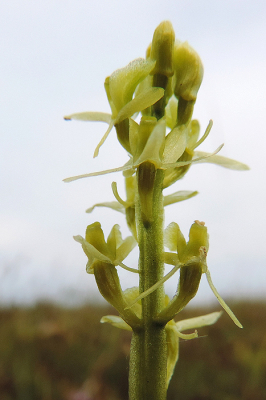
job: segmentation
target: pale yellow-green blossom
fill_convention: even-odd
[[[217,148],[213,153],[203,153],[194,151],[207,137],[212,126],[212,120],[209,124],[202,138],[198,141],[199,129],[197,121],[192,121],[188,126],[184,125],[174,128],[166,135],[166,121],[164,118],[157,122],[151,118],[143,117],[140,124],[131,119],[130,121],[129,140],[131,152],[129,161],[123,166],[111,169],[93,173],[84,174],[64,179],[65,182],[69,182],[86,177],[91,177],[119,171],[126,173],[127,176],[133,174],[138,166],[145,162],[151,162],[156,168],[165,170],[165,178],[164,187],[167,187],[183,176],[183,167],[187,168],[192,164],[202,162],[209,162],[228,168],[239,170],[245,170],[249,168],[246,165],[231,159],[215,155],[221,150],[222,145]],[[144,137],[142,132],[147,130],[142,127],[148,127],[149,126],[153,128],[148,136]]]
[[[182,320],[176,322],[173,320],[169,321],[166,326],[167,346],[168,350],[167,361],[167,384],[169,384],[174,371],[174,369],[179,357],[179,339],[189,340],[198,337],[197,330],[193,333],[187,334],[181,333],[189,329],[194,329],[214,324],[220,317],[222,313],[222,311],[219,312],[215,312],[208,314],[188,319]]]
[[[106,113],[90,112],[75,113],[65,117],[66,120],[71,120],[73,119],[85,121],[98,121],[108,123],[108,128],[103,137],[95,149],[94,156],[98,155],[99,149],[106,139],[113,127],[128,118],[152,105],[162,97],[164,93],[163,89],[154,87],[148,88],[133,98],[132,97],[137,86],[149,73],[154,67],[156,61],[147,60],[140,58],[133,61],[123,68],[116,71],[109,77],[105,80],[105,87],[110,106],[112,111],[111,115]]]
[[[135,303],[152,293],[180,269],[180,275],[177,293],[167,305],[159,314],[155,319],[160,323],[165,323],[170,320],[185,307],[188,303],[197,293],[202,274],[206,274],[207,280],[210,287],[220,304],[238,327],[244,328],[232,311],[221,297],[218,292],[213,283],[211,277],[206,261],[209,245],[207,229],[204,222],[197,221],[191,226],[189,234],[189,242],[186,241],[177,223],[172,223],[165,229],[165,245],[172,251],[177,251],[177,254],[173,253],[165,253],[165,263],[174,265],[173,269],[154,285],[144,292],[137,296],[133,302],[126,308],[131,308]]]
[[[155,67],[155,59],[136,59],[125,67],[114,72],[105,82],[105,87],[112,113],[87,112],[72,114],[66,117],[67,120],[74,119],[85,121],[100,121],[108,124],[108,128],[96,149],[94,155],[98,154],[99,149],[106,139],[112,128],[116,127],[118,139],[128,152],[130,159],[124,166],[100,172],[85,174],[65,179],[67,181],[114,172],[122,171],[132,174],[139,165],[147,161],[166,171],[164,188],[181,178],[192,162],[211,162],[229,168],[242,170],[247,169],[246,165],[224,157],[216,156],[221,146],[212,154],[194,151],[207,138],[212,125],[211,121],[202,137],[198,140],[200,131],[198,121],[189,119],[181,125],[179,116],[181,101],[195,104],[196,96],[202,77],[202,66],[197,55],[187,43],[175,45],[173,71],[175,71],[173,78],[173,88],[165,108],[165,117],[158,120],[154,117],[145,114],[138,124],[133,118],[136,113],[144,111],[157,102],[164,96],[164,89],[160,87],[150,87],[151,82],[148,78],[159,74]],[[170,45],[167,38],[166,43],[167,49]],[[167,132],[166,127],[170,127],[171,131]],[[186,69],[187,62],[190,67]]]
[[[218,320],[222,313],[223,312],[213,312],[213,313],[175,322],[174,320],[170,320],[166,325],[167,357],[167,385],[168,385],[173,374],[175,366],[178,360],[179,352],[179,339],[189,340],[199,337],[197,331],[190,333],[181,333],[184,331],[214,324]],[[133,287],[123,292],[125,300],[129,304],[133,302],[132,311],[134,311],[138,318],[141,318],[142,313],[142,309],[140,301],[135,302],[135,299],[138,297],[139,291],[137,287]],[[132,329],[120,316],[112,315],[107,315],[101,318],[101,323],[108,323],[115,327],[125,330],[132,331]],[[170,302],[168,296],[165,296],[165,303],[166,305]]]
[[[99,172],[80,175],[64,180],[69,182],[80,178],[100,175],[112,172],[124,171],[128,174],[133,174],[138,166],[147,161],[153,163],[155,167],[165,170],[165,178],[164,187],[169,186],[184,175],[192,163],[201,162],[210,162],[228,168],[242,170],[249,169],[246,165],[230,159],[215,154],[223,147],[220,145],[214,153],[199,152],[194,150],[207,138],[213,122],[210,122],[203,136],[199,140],[199,123],[186,114],[192,112],[203,74],[203,68],[199,56],[187,43],[177,42],[172,49],[174,37],[171,26],[167,23],[160,26],[159,33],[155,33],[153,44],[146,60],[140,58],[133,61],[123,68],[116,71],[105,80],[105,88],[111,109],[111,114],[98,112],[87,112],[72,114],[66,117],[67,120],[75,119],[85,121],[100,121],[108,124],[108,128],[95,150],[94,156],[98,155],[99,148],[103,144],[113,127],[115,126],[118,139],[131,158],[124,166]],[[155,116],[147,114],[147,110],[159,103],[164,98],[165,108],[165,115],[158,120]],[[173,51],[173,61],[162,61],[158,55],[168,50],[169,58]],[[156,87],[154,80],[160,85],[162,84],[160,76],[165,76],[167,83],[165,87]],[[134,116],[140,112],[144,112],[139,124],[134,120]],[[162,35],[162,42],[158,37]],[[170,128],[170,133],[166,128]]]
[[[88,261],[86,269],[88,273],[94,273],[94,262],[100,261],[111,264],[115,266],[118,265],[132,272],[138,272],[137,270],[125,266],[122,262],[133,249],[136,245],[135,239],[131,236],[130,236],[123,240],[118,224],[114,225],[106,241],[105,241],[103,232],[101,228],[101,224],[99,222],[95,222],[87,227],[85,239],[81,235],[74,236],[74,239],[82,245],[83,250],[88,258]]]
[[[162,313],[172,312],[178,303],[182,306],[183,297],[178,302],[178,298],[180,295],[182,286],[181,283],[181,275],[185,265],[188,270],[192,270],[196,265],[200,274],[197,274],[197,269],[195,269],[195,279],[190,272],[189,278],[190,282],[189,285],[193,286],[193,281],[197,286],[197,279],[200,279],[201,274],[206,274],[207,280],[212,291],[221,305],[237,326],[241,328],[243,327],[229,307],[226,304],[217,291],[213,284],[206,260],[209,245],[207,229],[204,223],[196,220],[190,229],[189,240],[187,244],[186,241],[177,223],[172,223],[166,228],[165,237],[165,242],[168,248],[172,251],[177,251],[178,260],[182,263],[180,274],[180,278],[179,291],[170,304],[168,311],[163,311]],[[188,266],[188,262],[193,260],[194,257],[198,257],[199,261],[193,262]],[[185,279],[184,280],[184,286],[186,286]]]

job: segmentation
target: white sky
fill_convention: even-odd
[[[111,134],[97,159],[92,160],[93,150],[107,127],[100,123],[64,122],[63,115],[86,110],[110,112],[103,87],[105,77],[137,57],[143,57],[157,25],[164,19],[171,20],[178,38],[189,42],[201,56],[206,71],[195,110],[203,131],[211,117],[215,121],[211,134],[199,150],[212,151],[225,142],[221,154],[247,163],[252,169],[248,172],[231,171],[207,164],[193,166],[184,179],[172,186],[170,191],[185,190],[197,190],[201,193],[196,198],[166,208],[166,225],[174,219],[179,225],[186,236],[194,219],[205,220],[210,235],[209,268],[218,291],[226,297],[256,297],[264,295],[266,278],[265,211],[266,198],[265,181],[265,149],[266,37],[266,2],[262,1],[161,0],[113,1],[70,0],[22,1],[10,0],[0,4],[0,147],[1,151],[0,164],[0,302],[29,302],[43,298],[71,301],[99,299],[93,277],[85,273],[86,258],[80,247],[71,237],[77,234],[83,235],[88,224],[99,219],[107,235],[114,223],[120,223],[124,236],[128,234],[122,215],[101,208],[92,214],[85,214],[85,209],[97,202],[112,200],[111,183],[115,179],[123,194],[123,183],[119,174],[64,184],[61,180],[68,176],[120,166],[127,160],[127,156],[115,138],[115,131]],[[214,300],[203,276],[203,285],[193,304]],[[132,285],[132,277],[122,273],[124,287]],[[177,284],[175,280],[166,286],[173,292]],[[131,256],[127,265],[134,267],[137,261]]]

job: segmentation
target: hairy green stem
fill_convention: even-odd
[[[165,327],[155,322],[155,318],[164,306],[164,290],[163,285],[149,295],[142,299],[142,319],[143,323],[140,329],[133,331],[133,335],[131,345],[130,366],[129,383],[129,396],[130,400],[166,400],[166,380],[167,350]],[[136,217],[140,256],[139,257],[140,293],[144,292],[162,278],[164,273],[163,224],[163,203],[162,188],[164,173],[162,170],[153,170],[154,166],[148,164],[142,167],[147,169],[144,173],[139,167],[137,174],[138,188],[136,207]],[[151,204],[141,204],[141,192],[144,191]],[[147,208],[149,216],[144,213]]]

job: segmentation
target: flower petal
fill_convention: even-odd
[[[117,249],[116,255],[117,253],[116,261],[123,261],[134,248],[136,246],[136,242],[134,238],[132,236],[128,236],[130,237],[125,238],[121,244]]]
[[[98,144],[95,149],[93,157],[94,157],[94,158],[98,156],[99,150],[100,148],[103,144],[107,138],[112,129],[114,125],[113,121],[111,121],[107,130]]]
[[[172,194],[165,196],[164,195],[163,202],[164,206],[170,205],[181,201],[189,199],[197,195],[199,193],[196,191],[179,191]]]
[[[186,241],[177,223],[173,222],[169,224],[165,230],[165,243],[168,248],[172,251],[178,251],[178,253],[181,253],[182,255],[186,248]]]
[[[137,287],[133,287],[127,289],[123,292],[125,300],[127,304],[131,304],[137,297],[139,294],[139,288]],[[142,308],[141,301],[139,301],[132,306],[132,311],[134,311],[136,315],[140,318],[141,318],[142,314]]]
[[[194,149],[195,146],[198,140],[199,135],[200,131],[200,125],[198,121],[199,120],[192,120],[189,125],[188,136],[188,143],[187,147],[191,150]]]
[[[172,95],[165,108],[166,122],[168,128],[172,129],[176,126],[177,118],[177,114],[178,102],[175,96],[173,95]]]
[[[125,208],[129,206],[131,204],[128,204],[125,200],[124,202],[120,196],[119,196],[117,188],[117,184],[116,182],[112,182],[111,186],[112,188],[113,193],[118,202],[124,207],[122,208]]]
[[[118,315],[105,315],[105,316],[101,318],[100,322],[103,324],[106,322],[116,327],[117,328],[124,329],[127,331],[132,331],[132,329],[122,318],[117,316]]]
[[[105,241],[104,234],[100,223],[96,221],[96,222],[93,223],[87,226],[86,231],[85,238],[86,242],[90,244],[94,247],[101,253],[111,259],[113,259],[113,255]]]
[[[181,333],[180,331],[176,330],[176,333],[179,338],[186,340],[190,340],[198,337],[198,332],[196,330],[192,333],[186,334]]]
[[[110,173],[118,172],[123,171],[127,171],[132,169],[132,160],[128,160],[130,161],[124,165],[124,166],[111,169],[85,174],[80,175],[67,178],[63,179],[63,181],[67,183],[84,178],[89,177],[104,175]]]
[[[139,128],[139,124],[136,122],[131,118],[129,120],[129,142],[132,155],[133,154],[135,154],[137,150],[138,144],[138,138]]]
[[[108,323],[115,327],[126,330],[131,331],[132,331],[132,329],[121,317],[113,315],[106,315],[108,316],[103,316],[100,321],[102,323]]]
[[[160,120],[152,131],[142,152],[138,159],[134,162],[134,166],[137,166],[144,162],[148,161],[152,163],[157,167],[160,167],[162,164],[160,156],[161,151],[164,144],[165,134],[166,125],[164,120]]]
[[[225,144],[221,144],[213,153],[205,153],[201,154],[201,152],[194,152],[196,153],[200,153],[199,156],[190,161],[184,161],[178,162],[171,164],[165,164],[161,167],[164,169],[180,167],[186,165],[202,162],[209,162],[204,160],[209,158],[215,155],[221,150],[224,145]]]
[[[213,121],[211,120],[210,120],[208,125],[203,136],[190,148],[193,150],[196,148],[206,139],[210,132],[213,125]]]
[[[105,207],[110,208],[116,211],[123,213],[125,212],[125,208],[118,202],[116,201],[112,201],[114,202],[108,202],[98,203],[87,209],[86,208],[86,213],[90,213],[95,209],[93,208],[100,207]]]
[[[77,113],[69,115],[64,117],[65,120],[73,120],[71,119],[85,121],[105,122],[110,125],[112,118],[111,114],[107,113],[99,112],[79,112],[81,113]]]
[[[115,224],[112,228],[109,235],[107,239],[107,245],[109,249],[114,256],[114,260],[115,259],[117,258],[116,251],[117,247],[123,242],[122,237],[120,230],[120,228],[118,224]]]
[[[224,309],[233,321],[239,328],[243,328],[242,324],[240,323],[232,311],[221,297],[217,291],[217,289],[215,288],[213,283],[211,277],[209,270],[207,269],[205,273],[206,273],[207,280],[211,289],[216,297],[220,304]]]
[[[245,164],[235,160],[225,157],[218,155],[209,155],[209,153],[208,153],[196,151],[194,153],[194,157],[197,158],[206,157],[201,159],[200,163],[212,163],[229,169],[236,170],[249,170],[250,168]]]
[[[185,330],[198,328],[214,324],[220,317],[222,315],[222,311],[218,312],[214,312],[204,315],[176,322],[176,327],[178,331],[183,331]]]
[[[114,263],[114,265],[117,265],[130,272],[135,273],[139,273],[139,270],[134,268],[131,268],[127,266],[123,263],[117,260],[115,260]]]
[[[165,140],[165,147],[163,155],[163,162],[166,164],[175,162],[181,157],[185,150],[187,145],[187,126],[183,125],[182,126],[174,128],[167,136]]]
[[[117,116],[114,121],[114,125],[122,121],[127,118],[129,118],[135,114],[136,113],[143,110],[157,102],[164,94],[164,89],[155,87],[148,89],[137,95],[136,96],[133,100],[129,101],[119,112]]]
[[[152,60],[146,60],[142,58],[138,58],[129,63],[128,65],[112,73],[109,79],[109,90],[110,96],[118,112],[126,104],[131,100],[134,92],[137,86],[150,72],[153,69],[156,62]]]
[[[100,252],[93,246],[85,240],[82,236],[78,235],[76,236],[74,236],[74,240],[80,243],[81,244],[84,251],[87,256],[89,261],[87,267],[88,267],[87,270],[88,271],[90,266],[93,262],[95,260],[104,261],[102,262],[112,263],[112,261],[107,257]],[[92,272],[94,271],[89,271]]]
[[[153,292],[171,277],[174,275],[177,270],[181,267],[181,263],[178,263],[173,269],[162,278],[158,281],[152,286],[148,289],[140,294],[126,309],[128,309],[130,308],[136,303],[143,298],[147,296]]]
[[[174,327],[171,323],[172,321],[166,325],[166,330],[167,352],[167,386],[168,386],[174,371],[175,366],[178,360],[179,354],[179,338],[176,332],[175,325]]]
[[[164,252],[164,263],[169,265],[173,265],[175,266],[179,263],[179,259],[176,253],[170,252]],[[169,300],[167,304],[168,304],[170,300]]]

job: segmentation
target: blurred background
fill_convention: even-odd
[[[233,333],[216,333],[220,358],[224,352],[222,341],[226,338],[228,354],[238,353],[243,368],[229,360],[231,368],[231,386],[241,385],[239,376],[232,373],[234,369],[249,374],[251,385],[266,381],[258,372],[266,369],[265,342],[262,331],[256,331],[262,320],[266,277],[265,214],[266,193],[264,176],[266,161],[264,150],[266,139],[264,124],[266,84],[266,3],[262,0],[223,0],[151,1],[145,0],[59,1],[12,0],[0,3],[0,152],[0,299],[2,327],[2,337],[11,339],[9,345],[2,345],[2,359],[13,362],[0,365],[0,382],[5,382],[7,388],[14,379],[20,387],[34,387],[32,398],[6,389],[4,399],[57,399],[55,392],[45,392],[50,378],[49,371],[57,377],[51,366],[60,365],[66,369],[66,359],[71,360],[73,366],[63,372],[58,366],[61,388],[59,399],[68,399],[68,393],[73,392],[74,400],[87,399],[73,389],[85,381],[94,359],[106,360],[103,348],[107,336],[121,345],[117,354],[128,355],[128,337],[116,333],[110,334],[97,323],[106,312],[104,303],[97,291],[94,277],[85,273],[86,257],[72,235],[84,235],[87,224],[100,221],[106,236],[116,222],[120,225],[124,237],[129,234],[123,216],[108,209],[97,209],[90,215],[84,211],[95,203],[113,200],[111,181],[117,181],[120,195],[125,195],[121,174],[116,174],[82,180],[68,184],[61,182],[65,177],[120,166],[129,159],[112,132],[96,159],[92,158],[94,149],[105,131],[105,123],[65,122],[62,117],[74,112],[89,111],[110,112],[103,85],[105,77],[139,57],[143,57],[157,25],[164,19],[171,20],[178,39],[189,43],[201,56],[205,70],[194,113],[204,131],[210,119],[214,121],[212,132],[199,150],[210,151],[225,143],[220,154],[247,163],[251,169],[246,172],[231,171],[209,164],[193,165],[183,181],[176,182],[166,194],[179,190],[199,190],[199,195],[185,202],[166,207],[165,225],[176,220],[186,237],[193,220],[205,221],[210,235],[209,267],[215,286],[225,299],[241,302],[233,311],[247,312],[253,323],[254,342],[241,346],[250,337],[243,330],[239,347],[235,350],[232,337],[240,334],[233,325]],[[190,307],[221,309],[203,277],[199,292]],[[203,388],[201,398],[192,393],[189,399],[264,399],[251,391],[248,398],[237,391],[234,398],[231,389],[216,398]],[[88,338],[90,325],[104,337],[98,346]],[[122,270],[121,279],[124,288],[138,283]],[[81,352],[85,342],[95,344],[84,355],[86,362],[74,357]],[[126,261],[128,266],[137,267],[137,252],[133,252]],[[174,294],[178,281],[167,282],[167,293]],[[123,394],[109,391],[107,398],[124,399]],[[72,323],[83,327],[77,334],[71,331]],[[60,343],[65,340],[71,349],[71,355]],[[202,360],[195,374],[201,380]],[[25,355],[33,354],[31,360],[16,352],[18,348]],[[56,362],[52,357],[54,347],[59,353]],[[197,339],[192,345],[191,350],[205,339]],[[34,382],[25,384],[27,372]],[[72,374],[83,367],[83,372],[73,378]],[[25,369],[24,379],[17,373]],[[11,374],[1,378],[3,370]],[[182,370],[187,371],[191,368],[189,363]],[[45,354],[52,359],[43,362]],[[20,368],[20,361],[29,368]],[[36,389],[39,383],[44,389]],[[250,368],[249,360],[255,361]]]
[[[198,190],[200,194],[192,199],[166,208],[165,225],[173,220],[179,223],[186,237],[195,218],[206,222],[210,236],[209,267],[218,290],[225,296],[250,298],[263,296],[266,276],[264,261],[266,253],[264,208],[266,196],[264,172],[266,161],[264,150],[266,139],[264,124],[266,81],[266,30],[265,26],[266,6],[264,1],[163,1],[122,1],[46,1],[40,2],[11,0],[0,5],[1,64],[0,68],[1,196],[0,219],[0,303],[29,303],[42,299],[74,303],[100,300],[93,277],[85,274],[86,257],[72,237],[78,234],[83,235],[87,225],[95,221],[100,221],[107,236],[115,222],[120,224],[124,236],[129,234],[123,216],[110,210],[98,209],[87,215],[84,210],[98,202],[112,200],[111,181],[117,181],[119,191],[123,196],[124,184],[120,173],[65,184],[61,181],[64,177],[120,166],[129,159],[113,131],[96,159],[92,158],[94,149],[106,129],[103,123],[67,122],[62,119],[64,115],[87,110],[110,112],[103,85],[105,77],[137,57],[143,57],[157,25],[164,19],[170,19],[178,39],[189,42],[201,56],[206,71],[195,108],[203,132],[211,118],[214,122],[211,134],[199,150],[212,151],[222,143],[226,143],[220,154],[239,160],[249,165],[251,169],[247,172],[230,171],[217,166],[206,164],[192,166],[185,179],[176,183],[170,190]],[[197,297],[197,304],[212,301],[213,295],[204,283]],[[136,254],[127,260],[129,266],[136,267]],[[128,287],[128,274],[121,273],[124,287]],[[170,291],[176,289],[176,280],[168,285]]]

